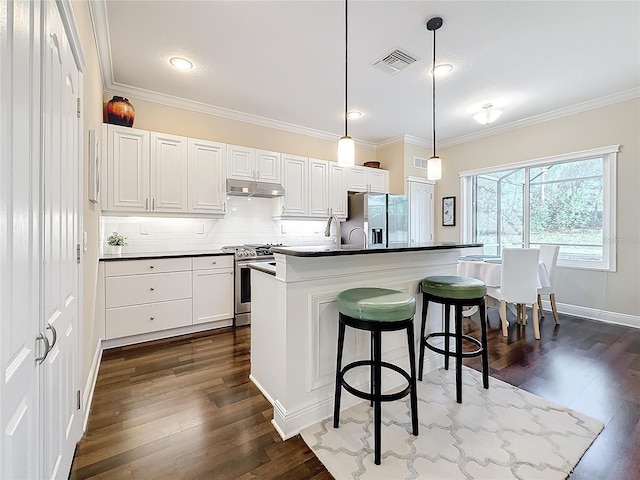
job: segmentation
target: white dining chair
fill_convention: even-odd
[[[559,324],[559,318],[556,305],[554,280],[558,255],[560,247],[556,245],[540,245],[540,259],[544,264],[548,274],[550,286],[544,286],[538,289],[537,299],[541,317],[544,317],[544,311],[542,305],[541,295],[549,295],[553,314],[556,324]]]
[[[537,296],[538,288],[538,266],[540,251],[534,248],[505,248],[502,252],[501,285],[497,287],[487,287],[487,295],[494,298],[500,302],[499,310],[502,325],[503,335],[508,337],[507,303],[514,303],[517,307],[517,323],[526,324],[526,306],[531,305],[532,310],[534,334],[536,339],[540,339]]]

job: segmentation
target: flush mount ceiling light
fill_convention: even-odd
[[[482,107],[484,109],[480,112],[476,113],[473,117],[478,123],[486,125],[492,123],[499,118],[503,111],[498,109],[493,109],[493,104],[487,104]]]
[[[435,74],[437,77],[441,77],[446,75],[450,73],[453,69],[453,65],[449,64],[442,64],[435,66]]]
[[[440,180],[442,172],[441,159],[436,154],[436,107],[435,98],[436,86],[435,82],[436,72],[435,62],[436,58],[436,30],[442,26],[443,22],[442,18],[438,17],[434,17],[427,22],[426,27],[429,31],[433,31],[433,59],[431,72],[432,80],[432,116],[433,138],[433,155],[429,159],[427,163],[427,178],[430,180]]]
[[[348,0],[345,0],[345,92],[344,123],[344,135],[338,142],[338,164],[342,166],[354,166],[355,146],[354,140],[348,135],[348,82]]]
[[[183,58],[179,57],[174,57],[170,59],[170,62],[176,69],[185,71],[190,69],[193,68],[193,64],[189,61]]]
[[[359,111],[349,111],[347,114],[347,118],[352,120],[355,119],[361,118],[363,114]]]

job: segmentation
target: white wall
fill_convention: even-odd
[[[101,250],[106,244],[106,237],[114,231],[123,234],[127,237],[127,244],[122,251],[131,253],[146,252],[163,252],[217,249],[226,245],[259,244],[269,243],[291,245],[321,245],[330,243],[330,238],[324,236],[326,220],[272,220],[275,199],[238,197],[227,197],[227,213],[223,219],[195,218],[122,217],[105,216],[101,218]]]

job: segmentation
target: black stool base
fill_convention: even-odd
[[[417,386],[416,377],[413,317],[406,320],[386,322],[360,320],[340,313],[338,338],[336,378],[333,427],[338,429],[339,423],[341,393],[342,387],[354,396],[370,401],[374,409],[374,463],[379,466],[381,462],[381,402],[398,400],[410,394],[412,425],[412,434],[418,436]],[[395,331],[405,329],[407,333],[410,367],[410,374],[396,365],[382,361],[381,336],[382,331]],[[350,363],[342,368],[342,360],[345,332],[346,326],[371,332],[371,340],[372,348],[370,360],[361,360]],[[355,388],[348,383],[344,377],[347,372],[355,368],[369,366],[371,370],[371,392],[366,392]],[[407,382],[407,386],[400,391],[389,394],[383,394],[381,390],[381,374],[382,368],[390,369],[402,375]]]
[[[489,375],[487,345],[486,314],[484,297],[473,299],[455,299],[436,296],[423,292],[423,299],[421,333],[419,367],[418,379],[422,381],[425,348],[440,354],[444,355],[444,367],[448,371],[450,355],[456,358],[456,403],[462,403],[462,359],[478,356],[482,356],[482,365],[483,387],[488,390],[489,384],[488,379]],[[462,328],[462,308],[467,306],[479,306],[481,321],[481,339],[479,340],[463,333]],[[427,311],[429,301],[445,305],[445,331],[425,335]],[[450,332],[450,306],[455,306],[455,333]],[[444,348],[438,347],[429,342],[432,338],[445,337]],[[471,343],[477,347],[474,351],[463,351],[463,341]],[[455,339],[455,347],[453,351],[450,347],[450,339]]]

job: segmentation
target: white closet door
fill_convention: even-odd
[[[44,92],[43,101],[43,214],[42,311],[44,322],[42,327],[51,338],[52,348],[43,365],[43,436],[44,443],[43,474],[46,479],[67,478],[77,440],[81,429],[80,412],[77,408],[78,370],[80,365],[78,352],[79,280],[76,246],[78,242],[79,119],[76,111],[81,78],[75,63],[56,4],[52,2],[44,2],[45,20],[44,39],[48,48],[44,48],[44,67],[42,78]]]
[[[39,71],[31,62],[40,58],[40,18],[41,6],[40,2],[0,0],[0,7],[0,370],[0,479],[39,479],[41,461],[39,435],[40,416],[39,407],[39,375],[42,368],[37,366],[36,359],[43,350],[43,342],[35,341],[39,331],[39,308],[40,228],[39,205],[40,154],[39,117],[40,113],[39,92]]]
[[[410,220],[410,244],[413,245],[433,241],[433,222],[434,214],[433,191],[434,188],[432,184],[412,181],[408,181]]]

